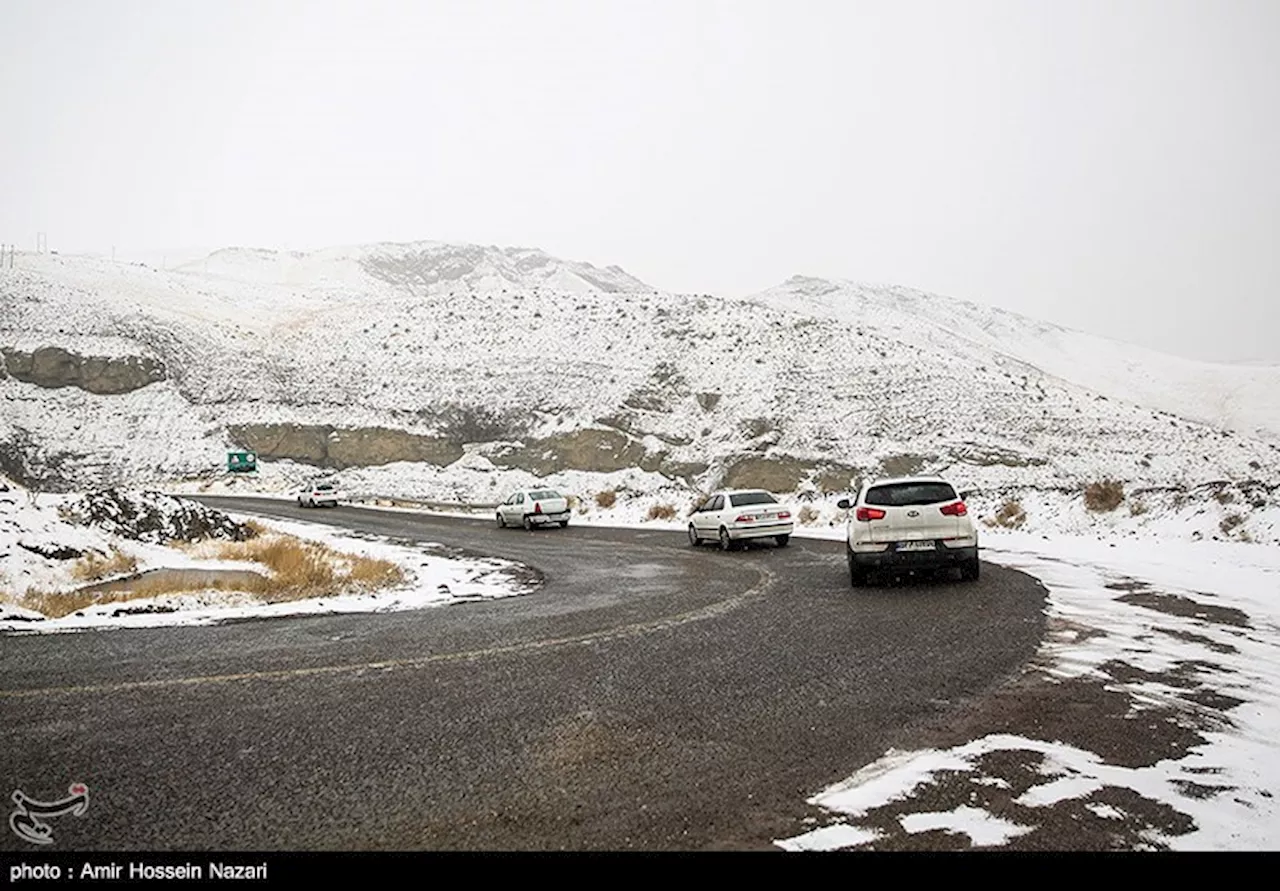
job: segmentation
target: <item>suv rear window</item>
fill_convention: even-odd
[[[561,497],[558,492],[551,490],[538,490],[529,493],[529,497],[534,500],[552,499]]]
[[[950,484],[939,482],[910,482],[884,485],[871,487],[866,493],[865,504],[877,506],[894,506],[925,505],[958,500],[956,492]]]
[[[730,506],[734,507],[738,507],[757,504],[768,504],[777,503],[770,493],[760,492],[758,493],[743,493],[730,495]]]

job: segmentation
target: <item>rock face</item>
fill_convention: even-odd
[[[821,491],[839,492],[850,490],[863,472],[858,468],[824,462],[807,461],[785,456],[756,457],[750,456],[731,463],[727,468],[720,485],[725,488],[758,488],[777,493],[785,493],[797,490],[807,481]]]
[[[463,456],[462,446],[450,440],[385,428],[365,428],[343,429],[326,425],[269,424],[249,424],[229,427],[228,434],[237,445],[256,452],[260,459],[291,460],[315,466],[339,470],[350,467],[381,465],[398,462],[421,462],[443,467]]]
[[[17,380],[47,388],[74,386],[98,395],[115,395],[130,392],[167,378],[167,374],[163,362],[144,356],[108,357],[86,357],[58,347],[41,347],[29,353],[9,348],[0,349],[9,375]]]
[[[536,476],[546,476],[566,470],[606,473],[635,468],[690,482],[708,470],[709,465],[701,462],[679,462],[671,460],[667,451],[649,452],[640,441],[618,430],[590,428],[528,441],[522,445],[501,447],[489,457],[498,467],[522,469]]]
[[[100,528],[111,534],[139,541],[164,544],[173,541],[196,541],[211,538],[244,541],[254,537],[254,530],[221,512],[196,502],[152,492],[133,493],[117,489],[108,489],[85,495],[62,508],[63,515],[71,521]]]
[[[545,476],[568,469],[605,473],[641,466],[646,454],[645,446],[623,434],[612,430],[587,429],[529,441],[522,446],[500,449],[490,459],[499,466],[521,468],[537,476]]]

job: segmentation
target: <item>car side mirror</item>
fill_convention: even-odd
[[[840,509],[849,509],[851,505],[850,501],[846,498],[847,499],[840,499],[837,503],[837,507]]]

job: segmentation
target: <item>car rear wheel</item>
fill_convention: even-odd
[[[495,518],[496,524],[498,528],[505,528],[506,524],[503,517],[501,512],[499,511],[495,513]]]
[[[734,549],[734,544],[726,528],[722,526],[719,531],[719,539],[721,550],[726,551],[730,551]]]
[[[785,547],[788,545],[790,536],[789,534],[784,534],[776,536],[776,542],[778,547]]]
[[[851,587],[856,588],[865,586],[867,582],[867,573],[866,569],[857,565],[851,554],[847,554],[847,560]]]
[[[523,518],[523,525],[524,529],[528,531],[532,531],[534,527],[532,520],[528,515]]]
[[[567,520],[563,520],[565,521],[559,521],[559,524],[560,528],[565,528],[569,525],[569,521]]]
[[[688,527],[687,531],[689,542],[692,547],[699,547],[701,544],[701,540],[697,533],[696,529],[692,523]]]
[[[962,566],[961,571],[961,579],[968,581],[975,581],[979,579],[980,575],[980,564],[979,559],[975,558]]]

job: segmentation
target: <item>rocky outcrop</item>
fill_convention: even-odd
[[[504,468],[517,468],[538,476],[546,476],[567,470],[607,473],[635,468],[691,483],[710,468],[707,463],[673,461],[667,451],[650,452],[635,438],[617,430],[591,428],[529,441],[521,445],[500,447],[489,456],[494,465]]]
[[[789,493],[797,490],[807,483],[823,492],[837,492],[849,490],[862,473],[860,469],[826,462],[803,460],[787,456],[754,457],[748,456],[728,464],[720,484],[723,488],[758,488],[777,493]]]
[[[233,519],[225,513],[190,500],[151,492],[132,492],[116,489],[109,489],[87,494],[61,507],[62,516],[69,521],[102,529],[110,534],[134,540],[162,544],[178,541],[198,541],[210,538],[238,541],[248,540],[256,534],[251,526]]]
[[[163,362],[144,356],[101,357],[81,355],[59,347],[41,347],[29,353],[10,348],[0,348],[8,375],[17,380],[47,388],[73,386],[98,395],[114,395],[127,393],[166,379],[167,375]]]
[[[646,449],[642,444],[622,433],[613,430],[586,429],[539,439],[531,440],[522,445],[499,448],[489,458],[496,466],[520,468],[537,476],[545,476],[566,470],[608,473],[640,466],[646,457]]]
[[[236,444],[257,454],[260,460],[291,460],[324,468],[341,469],[350,467],[382,465],[399,462],[416,462],[445,466],[463,456],[462,446],[452,440],[421,435],[388,428],[338,428],[328,425],[268,424],[248,424],[229,427],[228,434]]]

